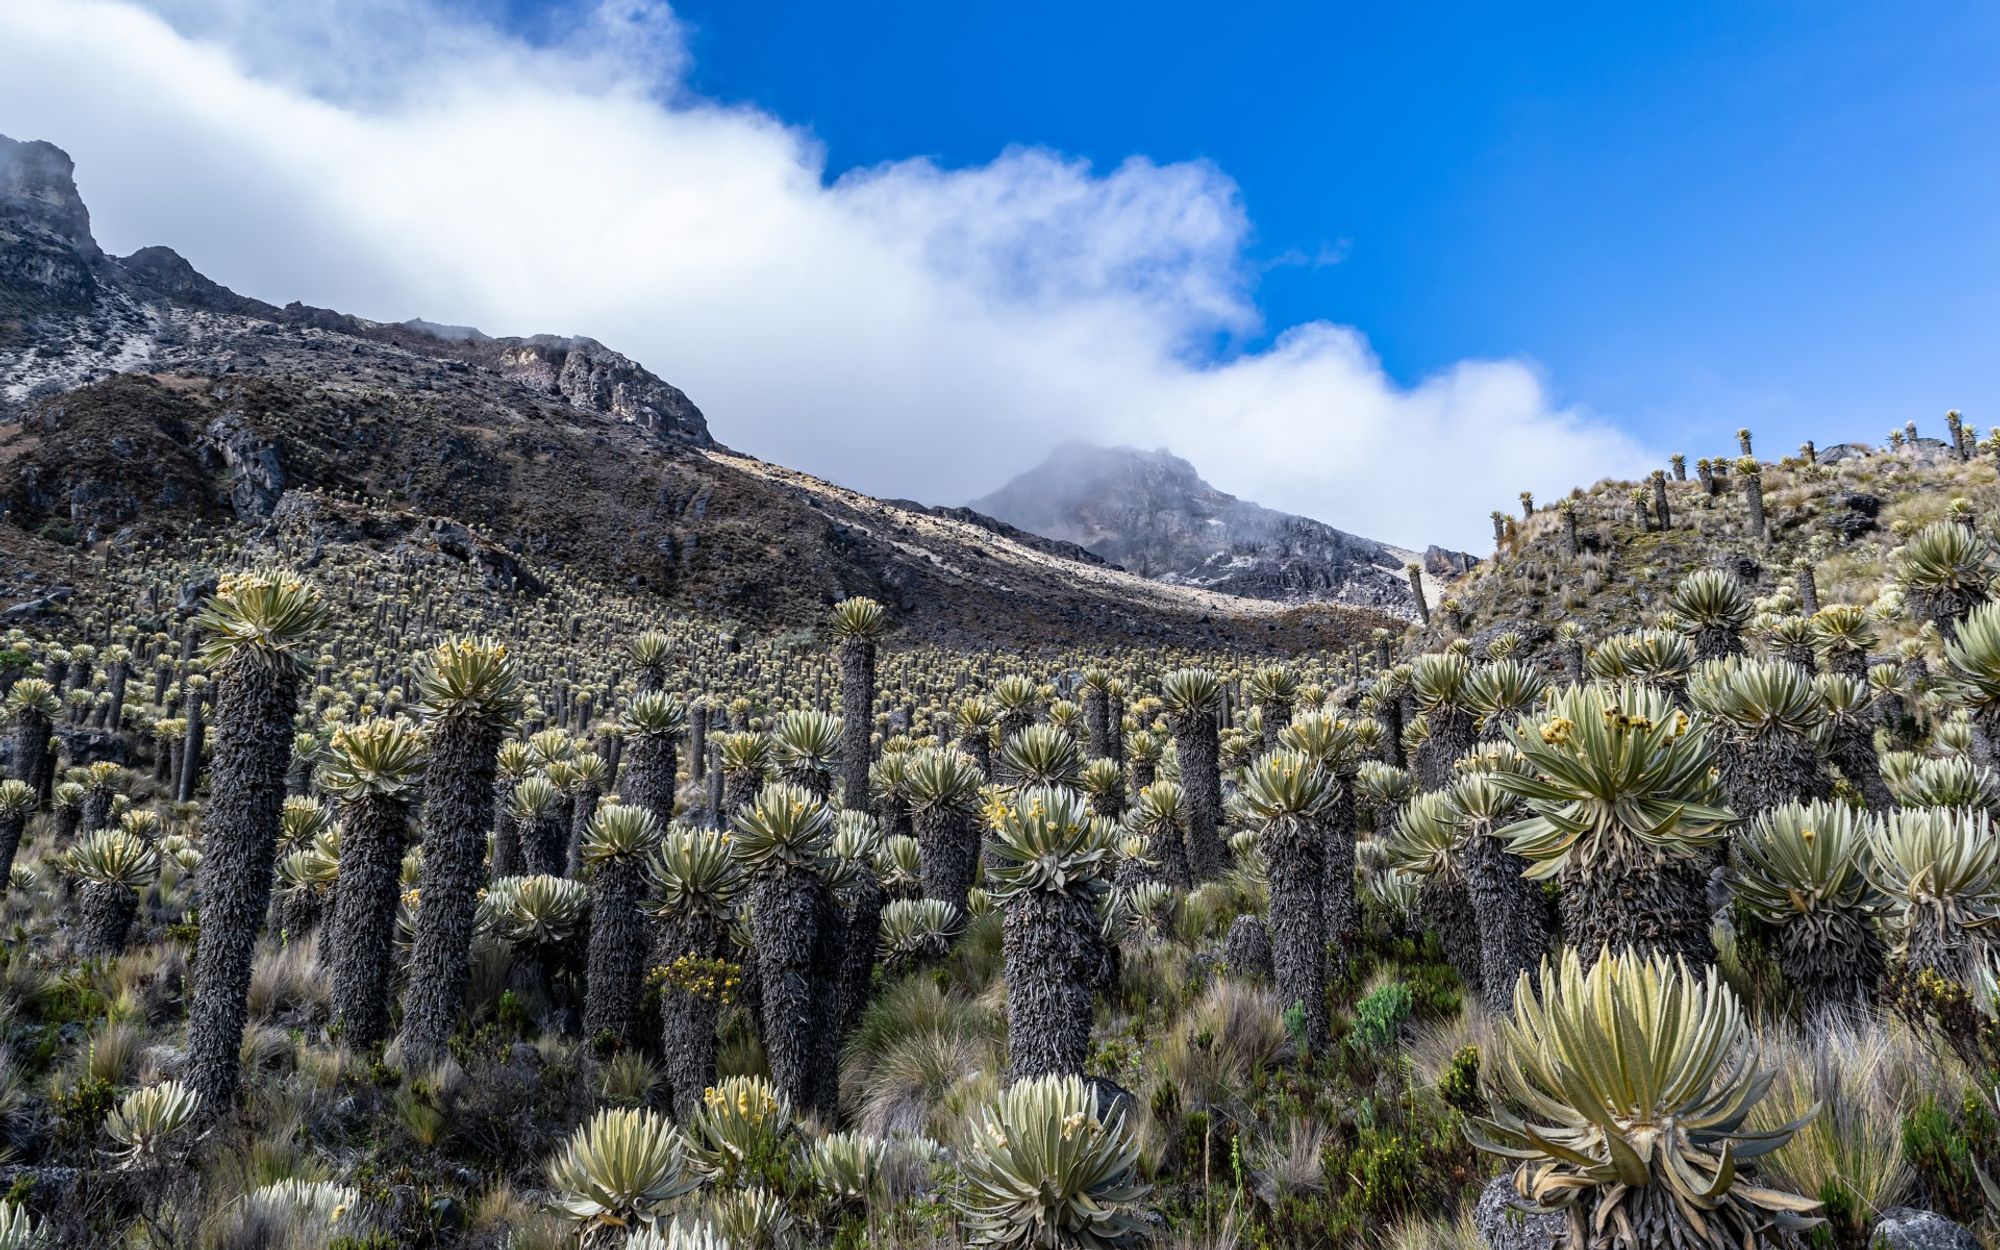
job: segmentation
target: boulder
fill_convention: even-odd
[[[1968,1229],[1933,1212],[1907,1207],[1887,1208],[1871,1230],[1869,1250],[1978,1250],[1979,1242]]]
[[[1129,1124],[1138,1111],[1137,1099],[1131,1092],[1107,1076],[1088,1076],[1083,1079],[1094,1095],[1097,1115],[1102,1120],[1108,1121],[1115,1116],[1123,1116]]]
[[[1565,1245],[1568,1224],[1565,1216],[1521,1211],[1511,1175],[1504,1174],[1491,1180],[1482,1192],[1475,1209],[1474,1224],[1490,1250],[1557,1250]]]
[[[1876,496],[1864,493],[1847,493],[1835,498],[1835,507],[1825,515],[1822,523],[1848,541],[1878,529],[1877,516],[1881,507],[1881,500]]]
[[[73,593],[70,587],[57,587],[42,596],[10,605],[0,610],[0,621],[16,623],[61,610]]]
[[[64,755],[71,766],[81,766],[98,762],[111,762],[125,767],[133,761],[126,737],[121,733],[75,725],[60,725],[55,728],[54,734],[63,744]]]
[[[1735,553],[1724,557],[1717,562],[1717,566],[1733,574],[1748,587],[1756,586],[1763,572],[1762,566],[1752,557],[1743,553]]]
[[[201,610],[208,599],[214,596],[219,588],[219,575],[213,571],[204,569],[195,571],[187,582],[182,585],[176,598],[175,611],[183,616],[189,616]]]

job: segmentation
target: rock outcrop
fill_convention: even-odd
[[[62,150],[44,142],[21,142],[0,135],[0,298],[29,314],[85,309],[94,301],[104,259],[92,236],[88,211],[76,189],[71,159]],[[0,347],[25,337],[25,319],[18,311],[14,317],[0,316]]]

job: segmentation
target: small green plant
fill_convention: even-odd
[[[1307,1031],[1307,1019],[1305,1003],[1299,1001],[1295,1001],[1285,1009],[1282,1017],[1285,1030],[1296,1050],[1304,1054]]]
[[[1414,1001],[1410,988],[1400,980],[1383,985],[1356,1003],[1354,1024],[1348,1039],[1351,1046],[1368,1051],[1381,1051],[1396,1042],[1404,1023],[1409,1019]]]
[[[1975,1175],[1977,1166],[1970,1146],[1953,1116],[1934,1098],[1926,1098],[1912,1110],[1903,1123],[1901,1136],[1903,1157],[1915,1170],[1944,1213],[1960,1217],[1979,1211],[1981,1198]]]
[[[1447,1105],[1467,1115],[1481,1115],[1487,1111],[1487,1102],[1479,1084],[1481,1056],[1477,1045],[1466,1045],[1456,1051],[1438,1082],[1439,1095]]]
[[[71,1085],[56,1088],[51,1098],[51,1106],[57,1118],[61,1135],[76,1140],[87,1140],[93,1137],[105,1118],[113,1110],[117,1089],[111,1081],[83,1074]]]

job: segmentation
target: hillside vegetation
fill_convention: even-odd
[[[368,502],[299,490],[257,526],[218,516],[196,539],[53,544],[74,589],[23,610],[0,655],[8,723],[0,827],[8,941],[0,950],[1,1245],[244,1247],[1314,1246],[1329,1247],[1920,1245],[1915,1236],[1995,1237],[2000,881],[1993,723],[2000,700],[1994,452],[1929,442],[1772,463],[1726,456],[1726,476],[1601,485],[1496,521],[1497,555],[1445,588],[1426,624],[1272,662],[1261,638],[1235,649],[1053,639],[1036,650],[946,648],[897,631],[879,603],[854,596],[792,632],[660,612],[656,596],[431,527],[382,530]]]

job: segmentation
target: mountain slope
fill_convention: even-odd
[[[1106,569],[1052,544],[940,511],[868,499],[722,449],[687,395],[590,338],[502,338],[424,322],[381,324],[295,303],[281,308],[221,288],[165,247],[110,258],[94,242],[68,157],[51,146],[0,139],[0,513],[19,536],[126,546],[175,539],[194,526],[271,528],[329,512],[329,501],[364,503],[368,520],[341,526],[387,549],[409,543],[446,547],[490,570],[496,588],[532,589],[535,567],[566,566],[660,596],[663,605],[779,628],[815,623],[837,598],[865,593],[883,600],[917,636],[944,641],[1093,638],[1275,647],[1326,645],[1379,623],[1364,614],[1287,614]]]
[[[1127,447],[1105,448],[1075,440],[1060,445],[1040,464],[968,506],[1022,529],[1076,545],[1116,565],[1149,578],[1260,599],[1334,601],[1410,614],[1414,608],[1404,568],[1417,557],[1407,551],[1353,535],[1315,520],[1272,510],[1223,492],[1203,480],[1191,464],[1163,449],[1149,452]]]

